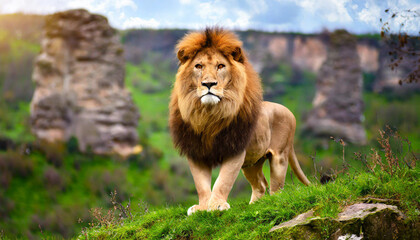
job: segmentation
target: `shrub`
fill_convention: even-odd
[[[411,142],[406,138],[401,137],[398,133],[399,132],[392,130],[388,125],[385,130],[379,130],[379,136],[377,140],[381,149],[372,148],[369,157],[359,152],[355,154],[356,159],[362,162],[368,171],[383,178],[383,173],[391,176],[403,174],[406,168],[412,169],[416,167],[417,157],[413,152],[411,146]],[[392,149],[398,149],[397,152]]]

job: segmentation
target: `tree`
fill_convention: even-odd
[[[385,12],[388,16],[385,22],[381,17],[380,22],[383,24],[381,30],[381,38],[389,48],[389,55],[392,57],[389,66],[392,70],[396,70],[402,66],[409,66],[409,70],[405,77],[399,80],[399,84],[419,82],[420,76],[420,32],[418,28],[418,24],[420,15],[420,10],[405,10],[393,11],[386,8]],[[397,32],[395,28],[398,28]]]

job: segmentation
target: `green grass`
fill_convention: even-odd
[[[307,187],[300,184],[287,184],[283,191],[272,196],[266,196],[254,204],[248,205],[247,201],[231,200],[231,209],[223,212],[199,212],[187,217],[187,206],[179,206],[169,207],[146,213],[135,213],[138,215],[131,221],[126,220],[123,224],[107,227],[97,227],[89,229],[80,235],[78,239],[103,239],[224,239],[263,239],[273,237],[268,231],[274,226],[290,219],[301,213],[313,208],[316,216],[325,217],[335,217],[343,207],[356,202],[363,197],[370,196],[400,200],[400,208],[408,215],[409,220],[416,221],[419,216],[418,208],[420,201],[420,188],[418,180],[420,176],[420,167],[411,170],[407,169],[402,170],[399,175],[390,176],[379,173],[375,175],[371,173],[359,172],[347,175],[340,175],[338,179],[325,185],[314,184]]]
[[[170,87],[175,75],[170,69],[169,62],[164,62],[160,65],[160,71],[156,71],[154,67],[149,63],[144,63],[136,65],[127,62],[126,69],[127,74],[126,81],[126,85],[132,95],[134,102],[140,111],[141,117],[138,128],[139,137],[142,143],[162,152],[163,162],[162,164],[167,165],[170,160],[178,155],[172,144],[168,129],[168,116],[169,112],[168,107],[170,96]]]
[[[21,102],[13,104],[9,104],[5,102],[0,99],[0,137],[12,140],[16,143],[27,142],[33,141],[35,138],[30,134],[29,123],[30,119],[29,112],[30,104],[27,102]]]

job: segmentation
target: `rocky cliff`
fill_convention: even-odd
[[[80,149],[84,151],[90,148],[94,152],[100,154],[117,153],[123,155],[127,155],[131,153],[137,142],[137,133],[136,129],[139,115],[129,93],[124,87],[124,62],[123,49],[119,42],[118,32],[110,27],[105,17],[99,15],[91,14],[85,10],[71,10],[47,16],[42,41],[42,51],[36,59],[35,66],[32,78],[36,85],[31,104],[31,117],[32,131],[38,138],[52,142],[57,141],[65,141],[74,135],[78,140]]]
[[[362,70],[360,66],[360,58],[357,53],[357,49],[356,38],[344,30],[338,30],[329,35],[329,41],[327,58],[321,68],[317,77],[316,90],[316,94],[313,101],[314,108],[308,115],[304,128],[315,135],[320,136],[331,136],[344,138],[353,143],[362,144],[366,144],[366,136],[365,131],[362,125],[363,113],[362,90]]]
[[[416,76],[417,82],[406,83],[401,85],[400,82],[401,81],[408,77],[409,73],[410,73],[416,69],[420,69],[420,60],[419,56],[412,53],[400,54],[398,56],[390,53],[394,50],[389,46],[382,42],[381,41],[380,46],[381,49],[379,55],[379,68],[377,72],[376,81],[374,82],[373,89],[376,92],[387,92],[392,93],[395,95],[404,95],[410,92],[416,91],[420,90],[420,81],[419,76]],[[401,58],[401,61],[396,65],[398,66],[391,67],[393,60],[395,64],[397,58]],[[418,42],[416,46],[420,46]],[[412,44],[415,45],[416,43]]]
[[[323,35],[328,35],[328,32],[319,34],[310,34],[310,35],[287,33],[271,33],[255,31],[237,31],[249,55],[249,58],[256,70],[260,73],[280,64],[285,63],[292,65],[294,71],[310,71],[314,73],[318,73],[321,66],[327,56],[327,42]],[[188,30],[130,30],[123,33],[124,47],[126,51],[126,60],[130,62],[136,63],[158,58],[165,60],[171,60],[173,64],[173,68],[176,69],[175,55],[173,49],[177,42]],[[393,71],[388,67],[391,58],[388,53],[389,51],[385,45],[374,36],[358,37],[356,51],[360,59],[360,66],[363,73],[368,73],[374,76],[374,85],[373,87],[376,92],[392,89],[399,91],[401,88],[398,84],[398,80],[406,76],[408,70],[414,66],[409,66]],[[406,84],[404,91],[410,91],[420,88],[420,84]]]
[[[282,33],[270,33],[251,31],[238,31],[237,33],[240,37],[256,70],[260,72],[267,66],[269,61],[278,63],[282,61],[288,62],[297,67],[298,69],[311,71],[317,73],[327,56],[327,43],[321,34],[305,35]],[[126,58],[127,61],[136,63],[148,58],[148,54],[152,52],[156,53],[164,59],[175,59],[173,49],[177,42],[188,30],[133,30],[123,33],[124,47],[127,53]],[[370,41],[362,39],[357,42],[357,52],[361,58],[360,65],[364,72],[371,72],[375,73],[379,67],[379,44],[375,41]]]

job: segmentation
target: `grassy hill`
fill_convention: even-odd
[[[268,231],[273,227],[311,209],[315,210],[315,216],[334,218],[346,206],[363,201],[368,197],[391,199],[408,217],[405,222],[418,223],[419,219],[420,188],[418,180],[420,176],[420,167],[411,168],[402,161],[395,163],[387,162],[392,160],[385,157],[383,164],[390,164],[386,170],[381,167],[373,167],[375,160],[368,159],[369,172],[351,169],[347,172],[335,175],[336,180],[322,185],[313,180],[314,184],[307,187],[300,184],[287,184],[283,191],[272,196],[266,196],[250,206],[247,201],[239,200],[231,201],[231,209],[227,211],[199,212],[187,217],[187,209],[184,205],[163,208],[153,211],[142,210],[131,213],[130,208],[116,208],[111,214],[114,218],[104,217],[106,218],[97,217],[93,227],[83,230],[77,239],[265,239],[270,238],[281,239],[285,237],[281,233]],[[326,225],[316,230],[327,238],[332,234],[330,226]],[[120,218],[122,212],[129,212],[124,220]]]

